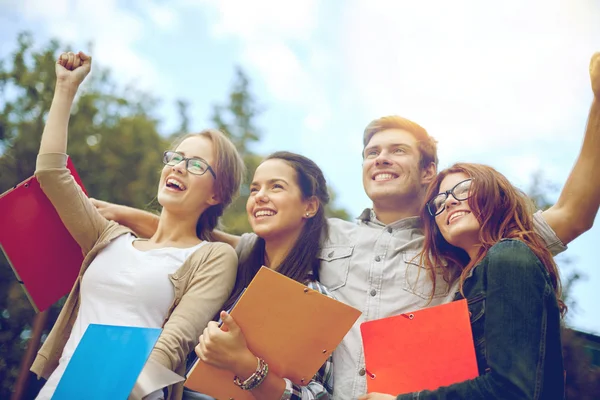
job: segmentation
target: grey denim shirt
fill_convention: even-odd
[[[321,261],[320,280],[337,299],[358,309],[363,313],[334,352],[334,399],[344,400],[355,399],[367,391],[366,374],[360,329],[362,323],[452,301],[456,288],[451,288],[441,279],[437,280],[434,298],[428,303],[432,285],[426,273],[418,264],[416,257],[422,247],[424,238],[420,217],[407,218],[388,225],[379,222],[371,209],[365,209],[355,223],[333,218],[328,220],[329,236],[323,240],[319,253]],[[538,212],[534,216],[535,229],[541,235],[551,252],[555,255],[567,249]]]

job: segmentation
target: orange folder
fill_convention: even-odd
[[[467,304],[465,299],[387,318],[361,323],[367,378],[368,392],[377,392],[395,395],[424,390],[431,390],[477,377],[478,371]]]
[[[254,278],[233,309],[231,314],[243,332],[250,350],[256,355],[265,359],[269,366],[269,370],[300,385],[307,385],[360,315],[360,311],[326,296],[263,266]],[[238,388],[233,382],[234,376],[231,372],[215,368],[199,360],[188,375],[184,386],[219,399],[255,399],[251,394]]]
[[[30,177],[6,192],[0,195],[0,248],[5,254],[18,280],[21,284],[36,312],[45,310],[70,291],[79,273],[83,258],[81,249],[64,226],[53,206],[41,189],[36,177]],[[67,165],[78,184],[85,191],[69,157]]]

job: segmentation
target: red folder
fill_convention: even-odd
[[[43,192],[36,178],[30,177],[6,192],[0,195],[0,248],[5,254],[19,282],[23,287],[36,312],[45,310],[69,292],[77,278],[83,259],[82,251],[63,224],[53,206]],[[85,191],[69,157],[67,166],[78,184]]]
[[[465,299],[446,304],[361,324],[361,329],[364,348],[368,392],[377,392],[395,395],[424,390],[431,390],[477,377],[478,371],[467,304]]]

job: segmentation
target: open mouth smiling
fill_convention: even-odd
[[[277,212],[273,210],[269,209],[259,209],[254,212],[254,217],[257,218],[273,216],[277,214]]]
[[[466,215],[470,214],[470,212],[465,210],[458,210],[449,214],[447,222],[447,225],[451,224],[453,222],[459,218],[460,218]]]
[[[166,179],[166,181],[165,186],[168,188],[173,190],[184,191],[187,189],[185,185],[181,182],[173,178],[170,177]]]
[[[375,174],[374,174],[372,178],[372,180],[377,181],[383,181],[392,180],[398,178],[398,175],[390,172],[379,172]]]

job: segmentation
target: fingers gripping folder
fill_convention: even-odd
[[[361,328],[365,358],[368,392],[377,392],[395,395],[424,390],[431,390],[477,377],[478,371],[466,299],[449,303],[391,317],[362,323]]]
[[[241,329],[246,339],[249,349],[268,363],[269,369],[281,377],[285,377],[299,385],[307,385],[360,315],[360,311],[328,297],[268,268],[262,267],[230,313]],[[229,399],[242,400],[255,398],[250,394],[242,390],[233,383],[234,376],[231,372],[215,368],[199,360],[188,375],[185,385],[189,388],[220,399]]]

